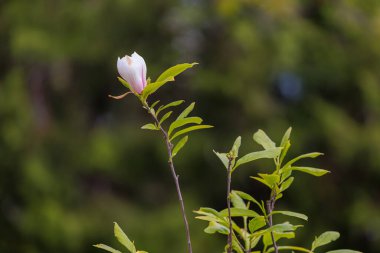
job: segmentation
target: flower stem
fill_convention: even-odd
[[[184,203],[182,195],[178,178],[180,177],[176,173],[172,157],[173,144],[171,142],[168,134],[163,128],[159,122],[159,121],[153,110],[149,107],[147,103],[143,103],[145,107],[153,118],[157,125],[160,129],[163,135],[167,149],[168,155],[169,160],[168,161],[169,167],[171,171],[172,176],[175,183],[177,193],[180,204],[181,210],[182,215],[185,227],[188,249],[188,253],[192,253],[192,248],[189,225],[186,214],[185,209]]]

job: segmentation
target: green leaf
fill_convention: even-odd
[[[263,212],[264,214],[264,207],[255,199],[250,195],[241,191],[239,191],[233,190],[232,192],[236,193],[238,195],[242,198],[246,200],[250,201],[256,204]]]
[[[209,234],[213,234],[217,232],[223,234],[229,234],[229,229],[227,227],[216,222],[209,222],[209,223],[208,227],[204,230],[204,232]]]
[[[94,246],[94,247],[102,249],[112,253],[121,253],[121,252],[115,249],[114,249],[111,247],[104,244],[97,244],[92,246]]]
[[[184,110],[177,118],[177,120],[182,119],[188,116],[190,112],[194,109],[195,103],[196,102],[192,102],[188,107],[184,109]]]
[[[136,249],[134,245],[127,236],[116,222],[114,222],[114,232],[115,236],[120,243],[124,246],[132,253],[136,253]]]
[[[251,233],[252,233],[261,228],[265,226],[266,225],[266,221],[264,216],[259,216],[254,218],[249,221],[248,227]]]
[[[153,108],[161,101],[159,100],[158,100],[154,102],[150,107]]]
[[[273,232],[273,235],[276,242],[280,239],[285,238],[290,239],[295,237],[295,233],[293,232]],[[265,246],[266,247],[271,246],[273,243],[273,241],[270,233],[268,233],[263,236],[263,242]]]
[[[172,153],[172,157],[175,157],[178,152],[182,149],[188,140],[188,136],[183,137],[178,143],[177,143],[173,149]]]
[[[227,153],[219,153],[214,150],[213,151],[217,157],[221,160],[223,164],[226,168],[227,169],[228,169],[229,161],[228,156],[227,158]]]
[[[336,250],[325,252],[328,253],[361,253],[363,252],[353,250],[345,249],[339,249],[341,250]]]
[[[226,223],[224,224],[223,221],[223,220],[218,219],[220,218],[209,216],[197,216],[194,218],[201,220],[212,222],[216,222],[223,223],[224,225],[227,225],[227,223]]]
[[[254,211],[248,209],[234,208],[230,208],[231,213],[231,217],[256,217],[260,215]],[[227,217],[228,215],[228,210],[227,208],[220,211],[220,215],[224,216],[222,217]]]
[[[119,81],[120,82],[131,91],[134,92],[133,89],[132,89],[130,84],[126,81],[120,77],[117,77]]]
[[[284,146],[281,152],[280,159],[280,163],[281,165],[291,145],[289,139],[284,145]]]
[[[264,235],[264,234],[272,232],[277,232],[281,233],[286,232],[290,232],[294,231],[299,227],[300,227],[299,225],[295,226],[289,223],[290,222],[286,222],[284,223],[273,225],[273,226],[263,230],[258,231],[252,234],[252,236]]]
[[[239,166],[246,163],[259,159],[264,158],[273,158],[277,157],[280,153],[281,152],[281,148],[275,148],[271,149],[255,152],[250,153],[245,155],[238,160],[235,165],[233,170],[234,170]]]
[[[321,155],[323,155],[323,153],[315,152],[311,152],[313,153],[309,153],[301,155],[293,159],[286,163],[283,167],[290,167],[292,164],[301,159],[308,158],[315,158]]]
[[[162,81],[167,79],[169,78],[173,78],[174,81],[174,77],[181,73],[189,68],[193,67],[195,65],[199,63],[182,63],[184,64],[179,64],[172,67],[171,67],[163,72],[157,79],[156,82]]]
[[[160,81],[151,83],[146,86],[142,92],[142,95],[141,95],[144,100],[146,100],[147,97],[155,92],[161,87],[168,82],[173,81],[174,81],[174,78],[172,77],[167,77],[169,78]]]
[[[197,130],[211,128],[214,126],[208,125],[195,125],[197,126],[192,126],[181,130],[175,133],[170,139],[170,141],[174,140],[177,137],[186,133]]]
[[[236,237],[237,236],[233,236],[232,241],[232,246],[233,250],[237,253],[244,253],[244,252],[240,246],[239,241]],[[230,245],[226,245],[225,248],[225,252],[228,252],[228,250],[227,250],[229,246]],[[253,251],[252,253],[254,253]]]
[[[202,207],[197,211],[193,211],[196,213],[201,215],[205,215],[215,217],[221,218],[219,219],[224,220],[223,216],[217,211],[214,209],[206,207]]]
[[[160,120],[159,122],[160,126],[165,120],[171,116],[172,112],[173,111],[170,111],[165,114],[164,115]]]
[[[238,136],[236,139],[230,152],[233,158],[234,158],[238,157],[238,153],[241,145],[241,136]]]
[[[299,218],[307,221],[308,219],[309,218],[305,215],[300,213],[289,211],[273,211],[272,214],[280,214],[293,217]]]
[[[258,173],[258,175],[262,178],[256,177],[252,177],[251,175],[251,178],[256,180],[266,185],[270,188],[274,188],[274,186],[278,184],[280,179],[279,175],[275,174],[266,174]]]
[[[178,119],[171,123],[168,132],[169,137],[173,131],[174,130],[177,128],[181,127],[187,124],[198,124],[202,123],[203,120],[199,117],[188,117],[190,118],[186,118]]]
[[[280,188],[280,192],[282,192],[289,188],[292,183],[293,183],[294,179],[294,177],[291,177],[289,178],[281,184]]]
[[[244,209],[248,209],[242,198],[235,192],[233,191],[231,191],[230,196],[231,201],[233,205],[233,207],[238,208]]]
[[[320,236],[316,237],[317,238],[313,241],[311,251],[313,251],[317,248],[324,245],[328,244],[333,241],[337,240],[340,236],[340,235],[338,232],[334,231],[329,231],[322,233]]]
[[[281,142],[280,147],[283,147],[284,148],[286,144],[289,140],[292,129],[293,128],[289,127],[283,136]]]
[[[156,115],[157,117],[159,113],[164,110],[170,107],[174,107],[179,105],[183,103],[185,101],[183,100],[176,100],[178,101],[174,101],[164,106],[160,106],[156,113]]]
[[[255,141],[262,146],[265,150],[272,149],[276,147],[276,145],[266,134],[263,130],[259,129],[256,133],[254,133],[253,137],[254,141]]]
[[[257,246],[257,245],[259,242],[261,238],[261,236],[257,236],[259,237],[252,237],[250,241],[250,246],[252,249]],[[261,253],[261,251],[256,251],[252,252],[251,250],[251,253]]]
[[[292,172],[291,168],[287,167],[288,168],[284,168],[280,169],[281,181],[283,182],[288,178],[291,176]]]
[[[152,130],[159,130],[159,128],[155,125],[151,123],[149,123],[141,127],[141,129]]]
[[[309,167],[291,167],[291,170],[295,171],[299,171],[310,174],[314,176],[319,176],[317,177],[324,175],[328,173],[330,173],[330,171],[322,169],[320,169]]]

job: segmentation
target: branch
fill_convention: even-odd
[[[230,157],[229,159],[227,171],[227,206],[228,210],[229,228],[229,232],[227,241],[228,247],[228,253],[232,253],[232,232],[233,234],[232,227],[231,208],[231,201],[230,197],[231,189],[231,176],[232,172],[231,171],[232,164],[232,160]]]
[[[168,162],[176,188],[177,193],[180,204],[181,210],[182,215],[185,226],[186,234],[188,249],[188,253],[192,253],[192,247],[189,227],[185,211],[185,208],[183,198],[181,192],[179,181],[178,178],[180,177],[176,173],[172,157],[172,153],[173,145],[170,141],[168,134],[163,128],[159,122],[158,118],[156,116],[151,109],[148,104],[143,102],[144,105],[160,129],[163,135],[166,145],[169,159]]]
[[[267,204],[267,212],[269,216],[268,217],[267,222],[269,227],[272,227],[273,225],[272,212],[273,212],[276,199],[276,195],[275,191],[272,190],[270,200],[268,200],[266,204]],[[271,233],[271,237],[273,244],[273,248],[274,246],[275,253],[278,253],[278,249],[279,250],[277,245],[276,240],[275,241],[273,230]]]

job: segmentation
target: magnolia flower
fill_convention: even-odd
[[[147,85],[146,76],[147,69],[146,64],[143,58],[135,52],[130,56],[126,55],[126,56],[122,58],[118,58],[117,64],[117,68],[119,73],[121,77],[129,83],[134,92],[141,93],[146,86]]]

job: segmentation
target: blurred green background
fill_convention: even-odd
[[[151,252],[186,252],[185,238],[174,186],[167,166],[165,148],[159,135],[138,128],[151,120],[135,98],[130,96],[121,101],[109,99],[108,94],[118,95],[126,91],[117,81],[116,58],[136,51],[145,58],[148,66],[148,75],[154,79],[166,68],[177,63],[196,61],[200,64],[179,77],[176,82],[161,89],[157,98],[166,102],[182,98],[188,102],[197,101],[195,112],[216,128],[192,134],[188,145],[177,158],[177,167],[182,184],[195,252],[222,252],[224,237],[203,234],[205,223],[195,220],[192,211],[206,205],[222,210],[225,200],[225,170],[211,150],[226,151],[238,134],[243,136],[242,153],[260,149],[252,140],[252,133],[261,127],[277,142],[289,126],[293,127],[291,155],[320,150],[327,155],[317,160],[304,163],[332,170],[331,174],[321,178],[301,175],[278,206],[310,215],[296,242],[308,248],[314,236],[326,230],[339,230],[342,236],[331,248],[352,248],[366,252],[379,252],[380,244],[380,2],[376,0],[308,0],[216,0],[212,1],[190,0],[33,0],[1,0],[0,5],[0,253],[64,252],[73,253],[102,252],[90,245],[101,242],[117,245],[112,235],[113,221],[117,221],[141,249]],[[269,192],[248,178],[270,163],[257,163],[237,171],[232,187],[266,198]]]

